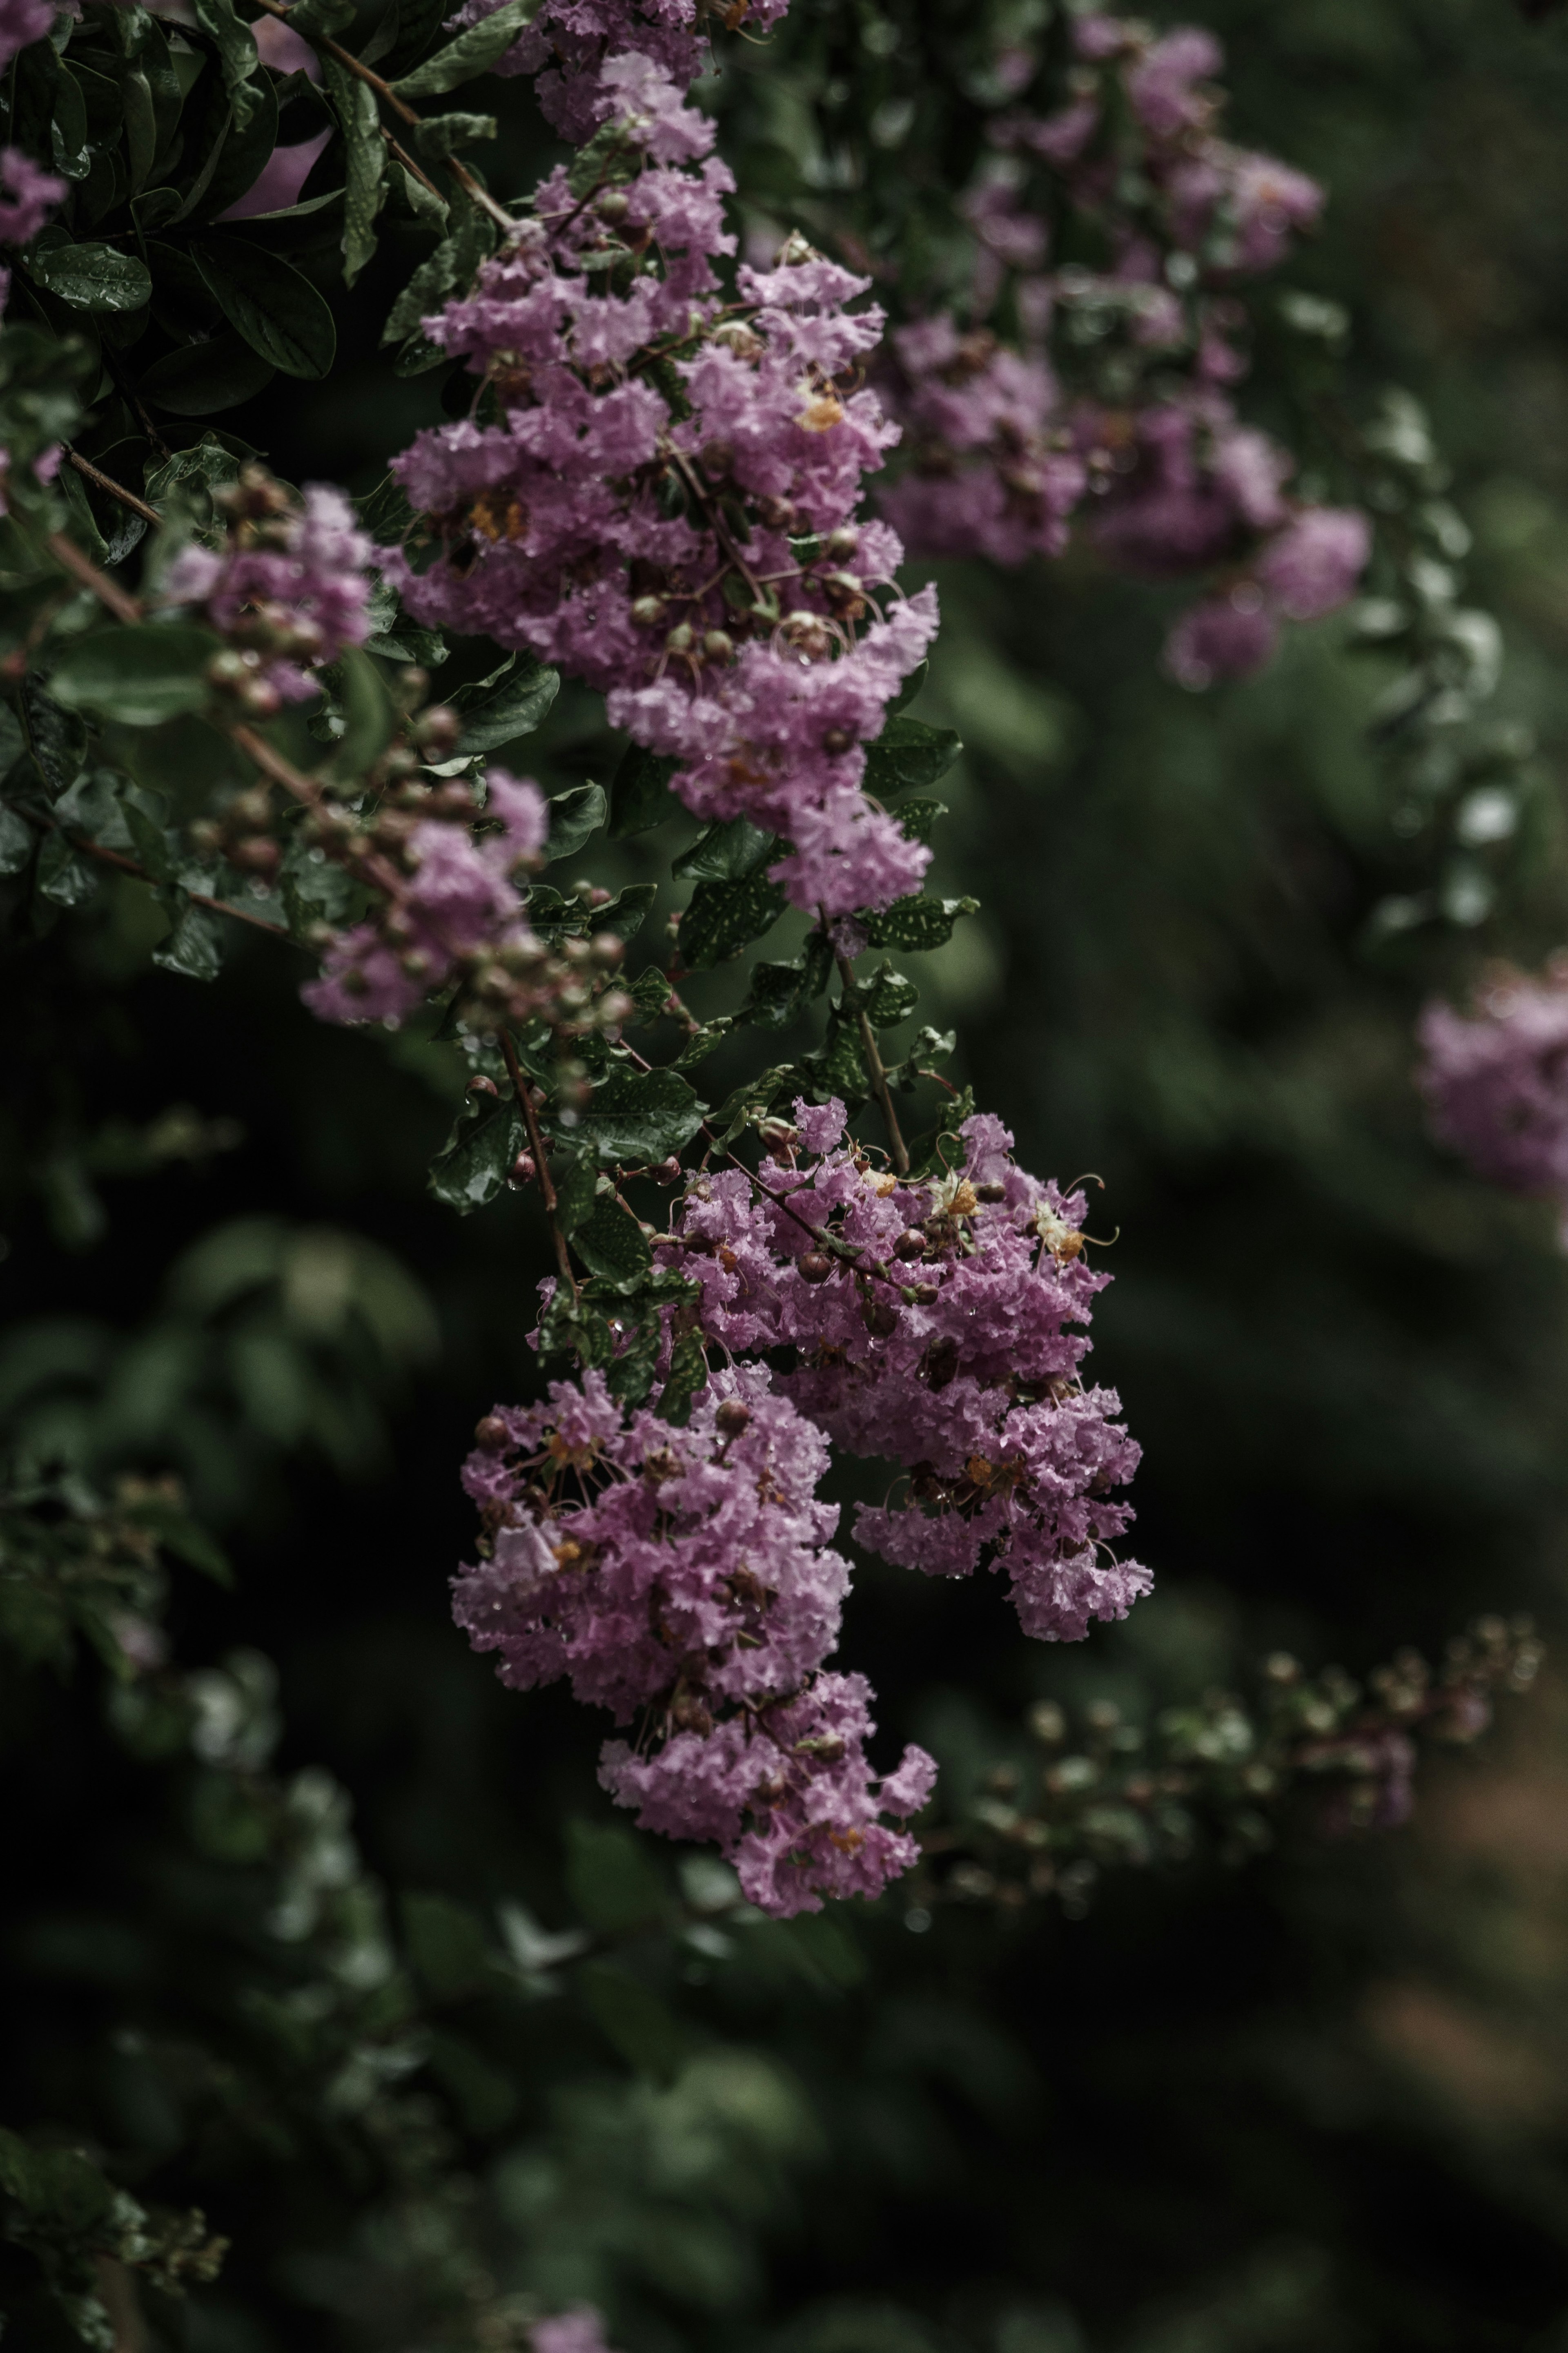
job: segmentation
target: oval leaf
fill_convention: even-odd
[[[391,85],[397,96],[406,99],[444,93],[485,71],[515,40],[537,13],[541,0],[503,0],[503,5],[480,22],[458,36],[426,62]]]
[[[147,303],[152,294],[152,280],[143,263],[104,244],[83,243],[55,246],[32,253],[27,267],[38,282],[72,307],[96,312],[133,312]]]
[[[222,646],[216,634],[191,625],[121,625],[79,640],[66,656],[50,679],[50,695],[63,706],[132,726],[153,726],[179,714],[200,710],[210,697],[205,667]]]
[[[256,351],[286,375],[312,381],[328,375],[335,353],[335,326],[330,306],[314,286],[289,264],[261,248],[234,238],[210,237],[192,248],[208,290],[232,324]]]

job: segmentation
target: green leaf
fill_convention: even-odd
[[[948,943],[957,918],[978,912],[979,902],[968,897],[950,900],[914,895],[897,902],[882,913],[864,918],[869,946],[889,946],[909,951],[931,950]]]
[[[73,849],[67,836],[58,829],[46,836],[39,853],[36,885],[41,896],[59,905],[70,908],[80,904],[92,896],[98,886],[98,875],[93,867]]]
[[[153,726],[179,713],[200,710],[211,697],[205,671],[222,642],[214,633],[189,624],[119,624],[76,641],[55,670],[49,682],[54,698],[68,708],[132,727]]]
[[[889,715],[900,713],[916,698],[927,681],[930,667],[929,658],[921,660],[904,681],[889,707]]]
[[[481,1098],[460,1113],[446,1146],[431,1165],[427,1182],[436,1198],[464,1215],[495,1198],[504,1185],[511,1166],[524,1147],[526,1133],[521,1112],[517,1103]]]
[[[650,882],[629,885],[603,906],[587,911],[584,928],[594,931],[611,930],[624,940],[633,936],[641,927],[658,897],[658,885]]]
[[[141,396],[153,406],[176,417],[205,417],[242,404],[263,390],[276,373],[274,365],[238,334],[226,330],[208,341],[167,352],[142,371],[138,385]]]
[[[125,313],[141,310],[151,299],[153,280],[142,262],[106,244],[84,243],[54,246],[30,251],[26,267],[39,283],[74,308],[99,313]]]
[[[507,664],[508,677],[499,690],[467,708],[458,700],[464,728],[451,757],[458,763],[491,752],[536,729],[551,708],[560,688],[559,671],[541,666],[526,656],[516,670]]]
[[[37,674],[29,671],[22,681],[21,713],[28,745],[48,795],[55,798],[72,783],[84,763],[88,732],[77,712],[61,708],[61,700],[46,691]]]
[[[321,59],[325,80],[343,132],[346,154],[344,207],[342,248],[344,283],[351,288],[376,250],[375,221],[385,197],[386,145],[381,135],[376,93],[328,53]],[[347,4],[347,0],[301,0],[301,5],[337,8]]]
[[[907,1018],[920,998],[917,986],[905,976],[897,972],[886,959],[868,980],[858,983],[859,1004],[875,1028],[880,1029],[894,1027]]]
[[[804,1060],[811,1084],[819,1100],[837,1095],[851,1108],[869,1096],[870,1082],[857,1020],[835,1008],[831,1015],[822,1047]]]
[[[315,380],[328,374],[335,353],[336,335],[331,309],[313,285],[290,265],[262,248],[232,237],[208,236],[191,248],[209,291],[233,326],[264,357],[288,375]]]
[[[0,876],[8,876],[22,871],[30,858],[37,837],[33,829],[15,809],[0,805]]]
[[[897,813],[900,828],[906,838],[930,844],[936,823],[948,813],[947,806],[935,798],[917,797],[905,802]]]
[[[256,79],[261,64],[250,27],[239,18],[230,0],[191,0],[197,23],[214,43],[224,86],[237,129],[245,130],[263,100]]]
[[[963,751],[962,740],[954,730],[934,728],[914,719],[896,715],[889,719],[879,737],[868,746],[865,785],[867,791],[881,797],[912,786],[929,786],[941,779]]]
[[[128,794],[121,807],[137,860],[156,882],[169,882],[174,876],[178,847],[172,839],[162,815],[155,816],[142,805],[142,797]]]
[[[482,1989],[493,1978],[491,1942],[482,1917],[470,1907],[436,1893],[404,1892],[399,1905],[404,1938],[414,1966],[437,2002],[457,2000]]]
[[[196,907],[181,892],[176,894],[178,907],[170,934],[153,950],[153,961],[162,967],[194,979],[209,982],[217,979],[222,966],[221,937],[216,917],[207,910]]]
[[[614,117],[600,127],[576,154],[566,176],[569,192],[579,200],[588,195],[603,183],[628,179],[635,170],[639,152],[636,139],[626,124]]]
[[[624,1209],[612,1193],[596,1198],[592,1215],[572,1231],[573,1247],[591,1274],[614,1284],[618,1291],[631,1293],[653,1271],[652,1252],[637,1219]]]
[[[393,306],[380,341],[384,344],[414,334],[422,318],[436,310],[454,289],[468,287],[480,264],[494,248],[496,231],[487,216],[459,191],[454,191],[448,212],[448,233],[414,273]],[[530,656],[526,667],[538,673],[538,667]]]
[[[234,1583],[233,1571],[226,1556],[208,1532],[176,1503],[156,1493],[139,1496],[120,1506],[125,1518],[152,1532],[164,1549],[226,1588]]]
[[[655,1411],[658,1417],[673,1427],[684,1427],[689,1423],[694,1398],[708,1387],[709,1367],[700,1334],[688,1333],[677,1341],[672,1350],[668,1376]]]
[[[777,837],[742,818],[710,826],[689,849],[672,861],[671,871],[675,879],[699,881],[736,881],[747,878],[772,858],[777,847]]]
[[[616,1069],[595,1092],[587,1106],[580,1114],[575,1135],[595,1151],[602,1163],[653,1164],[680,1151],[700,1127],[704,1107],[688,1082],[670,1070],[633,1072]]]
[[[383,676],[374,659],[358,647],[347,647],[335,668],[338,698],[345,723],[344,734],[334,744],[331,765],[336,775],[344,779],[360,776],[375,763],[390,741],[398,720]]]
[[[653,754],[634,744],[628,746],[618,764],[611,784],[612,817],[609,830],[612,839],[620,839],[650,829],[679,812],[680,805],[668,789],[668,779],[679,763],[672,756]]]
[[[405,100],[441,94],[482,73],[516,40],[536,15],[541,0],[503,0],[503,5],[437,51],[434,56],[391,85],[396,95]]]
[[[585,1963],[578,1980],[585,2005],[608,2041],[636,2072],[665,2085],[675,2081],[687,2056],[686,2037],[671,2012],[653,1989],[626,1971],[605,1962]]]
[[[550,828],[546,847],[546,858],[551,862],[574,855],[604,823],[607,800],[603,787],[594,782],[554,797],[550,804]]]
[[[813,932],[801,956],[789,963],[759,963],[752,968],[750,994],[738,1018],[763,1029],[785,1028],[828,984],[835,965],[832,944],[821,932]]]
[[[290,28],[310,42],[331,37],[352,23],[356,12],[355,0],[298,0],[289,11],[289,23]],[[322,59],[329,73],[335,60]]]
[[[462,112],[450,112],[425,119],[416,129],[409,127],[407,136],[420,160],[438,163],[469,147],[495,141],[499,132],[496,116]]]
[[[637,1836],[623,1826],[574,1820],[566,1824],[566,1889],[574,1910],[590,1928],[604,1934],[623,1935],[662,1919],[667,1906],[664,1886]]]
[[[689,969],[705,969],[739,955],[748,943],[769,931],[784,911],[787,898],[784,888],[760,872],[738,882],[700,882],[680,922],[679,941],[681,961]]]
[[[661,1324],[657,1313],[650,1313],[638,1324],[606,1373],[606,1386],[611,1396],[634,1410],[646,1404],[655,1378],[662,1336]]]

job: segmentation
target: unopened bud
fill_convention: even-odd
[[[437,703],[427,707],[412,724],[410,733],[420,746],[438,758],[447,756],[456,745],[462,733],[462,723],[459,714],[447,704]]]
[[[496,1453],[503,1451],[509,1440],[509,1431],[503,1419],[499,1415],[489,1414],[481,1419],[477,1425],[475,1432],[476,1442],[484,1451]]]
[[[531,1154],[525,1152],[518,1154],[509,1172],[509,1179],[513,1185],[521,1186],[532,1181],[537,1172],[536,1164]]]
[[[703,638],[703,650],[710,659],[718,661],[728,661],[733,654],[734,649],[732,638],[724,629],[713,628],[706,632]]]
[[[499,1098],[499,1086],[493,1079],[484,1074],[479,1074],[470,1079],[467,1087],[467,1092],[471,1095],[480,1095]]]
[[[908,1262],[920,1259],[924,1255],[928,1240],[921,1229],[908,1227],[899,1235],[893,1246],[893,1254],[900,1260]]]
[[[605,191],[596,200],[595,210],[599,217],[605,222],[614,223],[625,219],[629,209],[629,197],[623,190],[612,189]]]
[[[834,1261],[822,1251],[809,1250],[797,1262],[797,1270],[802,1280],[810,1285],[818,1285],[827,1282],[834,1271]]]
[[[610,932],[603,932],[593,935],[588,944],[589,952],[593,961],[604,966],[612,967],[619,964],[625,955],[625,942],[616,934]]]
[[[233,863],[244,870],[258,875],[268,875],[275,871],[280,861],[281,853],[276,842],[265,836],[257,836],[238,843],[230,853]]]
[[[1005,1187],[1002,1182],[989,1181],[975,1184],[973,1188],[978,1203],[999,1203],[1005,1199]]]
[[[884,1299],[877,1299],[867,1303],[863,1312],[863,1321],[868,1333],[877,1337],[889,1337],[898,1329],[899,1314],[891,1303]]]
[[[859,542],[859,533],[851,527],[842,526],[831,531],[824,543],[824,554],[834,562],[842,564],[856,554]]]
[[[630,607],[630,617],[637,626],[650,628],[657,627],[664,620],[667,609],[665,599],[657,596],[647,595],[634,599]]]
[[[740,1399],[731,1398],[720,1403],[715,1415],[716,1426],[721,1435],[729,1442],[742,1436],[752,1419],[751,1409]]]
[[[689,653],[693,643],[693,631],[689,624],[680,623],[667,633],[665,642],[667,649],[671,653],[679,655]]]
[[[848,730],[838,727],[827,730],[823,738],[823,749],[831,755],[841,755],[852,750],[856,739]]]

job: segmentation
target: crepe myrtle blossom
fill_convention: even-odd
[[[56,9],[46,0],[0,0],[0,69],[7,67],[19,51],[48,35],[55,22]],[[12,242],[26,242],[19,237]]]
[[[1468,1017],[1440,1000],[1427,1004],[1416,1028],[1422,1057],[1417,1075],[1436,1137],[1463,1155],[1477,1174],[1513,1192],[1554,1198],[1562,1205],[1568,1235],[1568,951],[1559,951],[1537,977],[1504,966],[1492,969],[1475,991]]]
[[[684,1429],[616,1401],[602,1372],[552,1385],[546,1401],[531,1409],[498,1409],[480,1424],[463,1482],[481,1514],[480,1559],[455,1580],[455,1615],[477,1649],[499,1651],[500,1679],[521,1690],[565,1677],[580,1702],[606,1707],[622,1725],[642,1718],[637,1743],[607,1742],[600,1768],[605,1787],[647,1827],[674,1837],[713,1841],[736,1868],[748,1898],[780,1916],[819,1906],[823,1894],[875,1894],[915,1860],[915,1841],[880,1819],[915,1812],[929,1795],[935,1767],[911,1748],[893,1776],[879,1781],[864,1752],[873,1728],[865,1681],[819,1672],[837,1642],[849,1567],[828,1545],[839,1514],[815,1494],[828,1461],[826,1441],[755,1366],[712,1376]]]
[[[930,855],[861,793],[865,748],[936,631],[934,591],[903,601],[890,584],[903,549],[887,522],[857,519],[863,479],[898,437],[875,394],[858,385],[858,369],[881,336],[881,312],[850,308],[868,284],[792,238],[772,269],[739,268],[734,303],[721,303],[711,262],[734,249],[722,218],[731,174],[708,153],[714,130],[646,57],[611,58],[602,85],[641,168],[590,202],[573,198],[562,171],[544,181],[523,230],[424,331],[485,383],[475,417],[424,431],[393,468],[424,525],[384,562],[417,618],[479,631],[561,666],[606,694],[609,720],[675,764],[671,788],[700,817],[750,817],[791,844],[772,871],[798,906],[833,916],[886,903],[917,888]]]
[[[488,771],[482,812],[467,783],[406,784],[376,827],[376,844],[361,875],[376,890],[378,903],[364,919],[322,938],[323,976],[302,989],[305,1003],[321,1018],[342,1023],[374,1021],[395,1029],[434,991],[458,983],[466,1018],[477,1025],[546,1018],[567,1034],[616,1026],[631,1009],[631,999],[613,982],[622,944],[611,934],[551,949],[530,928],[518,885],[540,865],[548,830],[548,806],[535,783],[494,767]]]
[[[1149,1572],[1111,1550],[1132,1515],[1112,1494],[1132,1476],[1140,1451],[1120,1422],[1115,1392],[1086,1386],[1080,1372],[1092,1300],[1109,1281],[1084,1259],[1084,1197],[1032,1178],[1013,1161],[1009,1132],[986,1114],[963,1124],[959,1164],[935,1180],[900,1180],[844,1140],[845,1109],[836,1100],[816,1109],[797,1102],[793,1134],[764,1165],[760,1187],[740,1171],[707,1171],[689,1185],[660,1255],[700,1285],[700,1328],[734,1352],[792,1349],[794,1368],[774,1373],[776,1387],[839,1446],[900,1463],[911,1476],[901,1502],[857,1509],[856,1539],[891,1560],[937,1575],[969,1575],[984,1556],[1007,1574],[1025,1632],[1047,1640],[1080,1640],[1093,1619],[1121,1618],[1150,1584]]]
[[[547,0],[529,26],[489,69],[503,77],[531,75],[540,107],[553,129],[574,145],[587,141],[606,116],[601,74],[606,60],[631,52],[647,57],[679,90],[688,88],[702,70],[706,48],[703,26],[710,18],[732,32],[742,25],[752,34],[764,32],[784,15],[788,0],[730,0],[722,6],[710,6],[710,0]],[[443,28],[454,34],[491,16],[500,0],[467,0]]]
[[[29,243],[44,225],[50,211],[68,193],[66,181],[39,168],[24,151],[9,146],[0,150],[0,243],[19,248]],[[45,9],[43,29],[47,31],[54,15],[52,9]],[[0,49],[4,48],[5,32],[0,28]]]
[[[531,2353],[608,2353],[603,2316],[594,2306],[584,2304],[531,2324],[527,2333]]]
[[[215,493],[215,503],[229,519],[228,543],[217,551],[193,543],[176,556],[161,584],[164,602],[195,607],[235,648],[252,657],[262,700],[253,705],[262,716],[280,702],[302,702],[319,690],[310,671],[369,636],[371,539],[358,528],[347,498],[329,486],[308,486],[301,503],[258,467],[247,467],[238,482]]]

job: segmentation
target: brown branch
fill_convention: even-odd
[[[70,833],[53,819],[25,809],[19,812],[26,820],[45,830],[61,832],[76,852],[91,858],[157,888],[156,878],[136,860],[102,845]],[[229,902],[192,890],[185,892],[191,902],[214,913],[228,916],[278,938],[292,942],[292,936],[286,928]]]
[[[565,1235],[560,1220],[558,1197],[549,1173],[542,1139],[526,1076],[521,1069],[512,1039],[503,1027],[498,1031],[499,1042],[517,1101],[523,1113],[542,1200],[549,1224],[561,1276],[576,1302],[580,1289],[573,1271]]]
[[[900,1176],[908,1175],[911,1164],[896,1114],[873,1027],[866,1014],[850,961],[840,953],[836,959],[845,999],[856,1015],[869,1076],[887,1127],[894,1166]]]
[[[381,135],[395,160],[439,202],[444,202],[434,182],[388,130],[382,126]]]
[[[121,622],[133,623],[142,620],[143,611],[138,601],[93,565],[63,533],[51,533],[46,542],[56,561]]]
[[[418,129],[424,119],[380,76],[331,37],[320,35],[307,35],[313,47],[328,55],[373,90],[407,125]],[[515,234],[520,226],[483,187],[473,174],[453,155],[441,159],[465,193],[509,235]],[[258,0],[258,5],[277,19],[287,22],[292,12],[279,0]]]
[[[160,512],[137,495],[90,463],[67,443],[64,449],[68,461],[79,474],[148,523],[157,525],[162,520]]]

